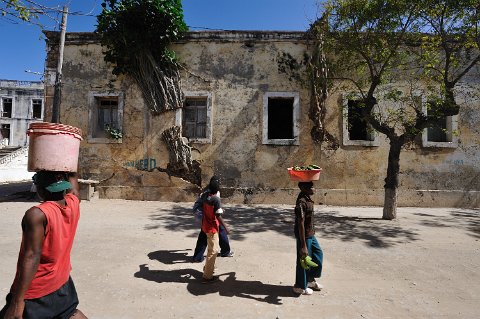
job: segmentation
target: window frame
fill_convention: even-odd
[[[9,125],[9,129],[8,144],[7,146],[13,146],[12,143],[14,129],[16,129],[15,124],[15,122],[5,121],[0,121],[0,130],[3,124],[4,125]],[[4,136],[3,138],[5,138]]]
[[[422,147],[427,148],[458,148],[458,135],[453,132],[458,131],[458,115],[454,115],[452,116],[446,116],[446,122],[447,130],[446,137],[451,141],[440,142],[428,141],[428,128],[425,128],[422,132]],[[422,112],[427,115],[426,101],[422,98]]]
[[[380,146],[379,135],[377,131],[372,128],[373,132],[372,133],[373,140],[352,140],[349,138],[348,121],[348,102],[351,100],[355,101],[360,99],[360,95],[352,93],[346,94],[342,97],[342,134],[343,146],[357,146],[372,147],[376,147]]]
[[[15,98],[14,96],[10,96],[6,95],[8,96],[1,96],[0,99],[0,118],[8,119],[12,119],[14,118],[15,110]],[[12,106],[11,113],[10,117],[5,117],[3,116],[4,110],[4,99],[11,99],[12,101]]]
[[[265,92],[263,96],[263,115],[262,138],[262,144],[269,145],[300,145],[299,141],[300,123],[300,96],[299,92]],[[293,98],[293,108],[292,112],[293,130],[293,139],[268,139],[268,106],[269,98]]]
[[[88,97],[89,113],[88,134],[87,139],[88,143],[94,143],[115,144],[122,143],[123,138],[117,139],[105,137],[95,137],[94,135],[97,127],[98,117],[98,101],[103,98],[117,98],[117,106],[118,104],[117,114],[119,126],[118,129],[123,132],[123,122],[124,100],[124,93],[119,91],[113,92],[89,92]]]
[[[31,98],[30,102],[30,106],[29,117],[31,119],[39,120],[43,120],[44,108],[44,100],[41,98]],[[35,100],[41,101],[40,117],[37,117],[39,118],[33,116],[34,112],[33,113],[34,109],[33,105]]]
[[[213,98],[211,92],[205,91],[188,91],[184,93],[184,102],[189,98],[195,99],[204,98],[206,99],[206,105],[207,109],[206,114],[206,138],[196,138],[187,137],[189,142],[204,144],[212,144],[212,112]],[[183,133],[183,116],[184,112],[183,107],[176,110],[175,119],[175,125],[180,127]]]

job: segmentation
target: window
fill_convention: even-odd
[[[362,111],[359,99],[344,99],[343,106],[343,144],[346,145],[373,146],[379,146],[378,138],[378,134],[362,119],[361,114]]]
[[[191,142],[202,143],[212,143],[211,131],[212,129],[211,121],[212,97],[209,92],[185,92],[185,96],[186,96],[183,108],[177,110],[176,117],[176,125],[182,127],[182,136],[187,137]]]
[[[299,94],[295,92],[268,92],[264,95],[263,108],[263,144],[290,145],[299,145]]]
[[[32,118],[37,119],[41,119],[42,117],[42,111],[43,101],[40,99],[33,99],[32,102]]]
[[[207,111],[207,98],[187,98],[184,104],[184,115],[182,121],[182,136],[192,139],[199,138],[206,138]]]
[[[457,130],[458,124],[458,115],[453,116],[448,116],[444,118],[438,120],[438,122],[433,126],[425,129],[422,134],[422,143],[423,147],[435,147],[450,148],[454,148],[458,146],[458,136],[455,134]],[[428,112],[425,105],[422,106],[424,113]]]
[[[10,118],[12,118],[13,100],[12,98],[2,98],[1,113],[1,117]]]
[[[114,138],[107,132],[107,128],[113,129],[122,132],[123,130],[123,93],[100,93],[92,92],[89,96],[89,128],[88,141],[91,143],[122,143],[122,138],[118,139]]]
[[[10,124],[0,124],[0,146],[5,146],[9,145],[10,133]]]

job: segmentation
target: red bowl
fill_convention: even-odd
[[[291,168],[287,168],[291,181],[306,182],[319,180],[321,169],[307,170],[294,170],[293,167],[289,167]]]

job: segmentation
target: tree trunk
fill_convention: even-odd
[[[396,219],[397,199],[397,192],[398,188],[390,189],[392,188],[385,188],[384,206],[383,210],[383,214],[382,218],[388,220]]]
[[[388,160],[387,176],[385,179],[385,186],[384,184],[385,192],[383,214],[382,218],[387,220],[391,220],[396,218],[397,203],[397,194],[399,183],[399,170],[400,166],[399,164],[401,148],[402,148],[403,144],[398,138],[390,138],[390,146]]]

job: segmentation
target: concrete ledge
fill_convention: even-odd
[[[95,187],[99,182],[100,181],[92,180],[78,179],[78,181],[80,188],[80,197],[82,200],[86,200],[88,201],[97,197],[98,195],[99,194],[95,192]]]

